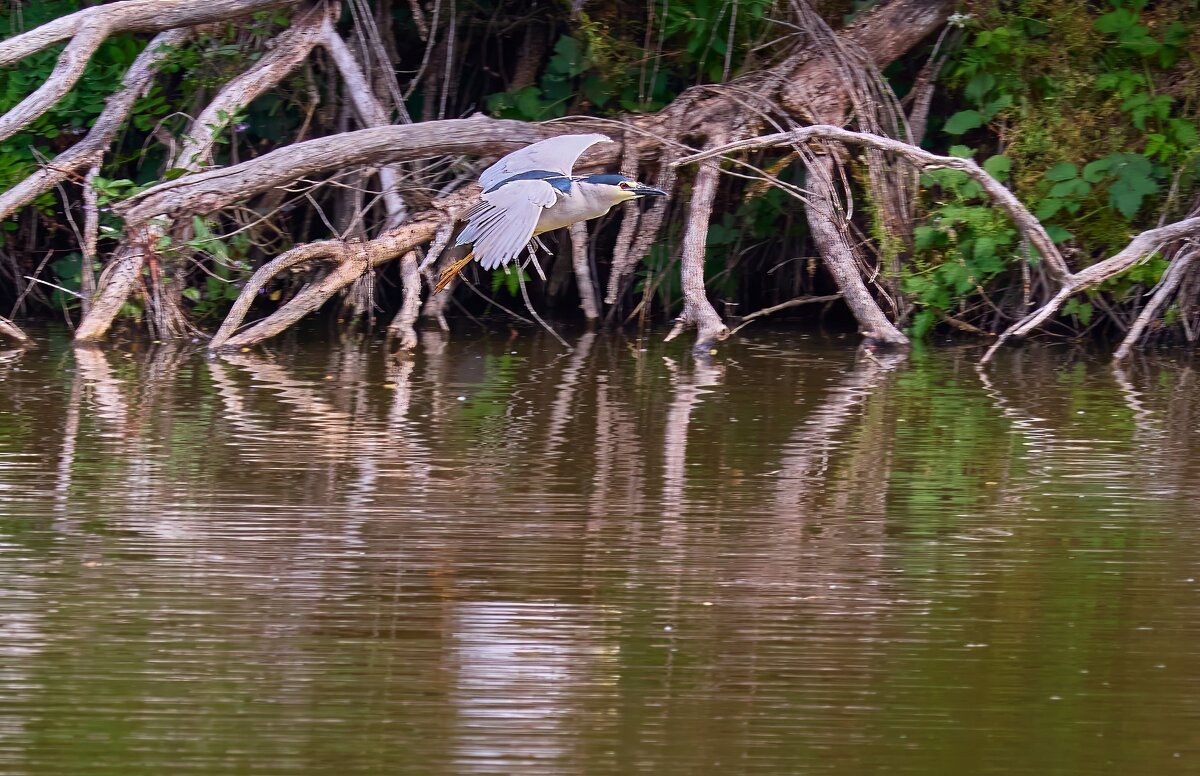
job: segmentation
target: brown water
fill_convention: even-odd
[[[1193,367],[1164,358],[1115,374],[1102,359],[1027,346],[979,374],[974,348],[865,359],[843,343],[761,331],[728,345],[707,365],[659,342],[584,336],[570,355],[544,339],[427,335],[415,361],[394,360],[379,344],[281,346],[272,352],[215,357],[177,348],[74,352],[64,342],[0,357],[0,770],[3,774],[1004,774],[1192,774],[1200,772],[1200,396]]]

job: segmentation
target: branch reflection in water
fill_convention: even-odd
[[[1005,763],[1071,747],[1097,729],[1129,731],[1126,740],[1177,742],[1191,733],[1160,724],[1197,710],[1186,681],[1198,659],[1187,638],[1200,614],[1186,570],[1200,551],[1200,528],[1187,518],[1200,492],[1195,372],[1188,364],[1134,359],[1115,372],[1103,361],[1033,349],[1009,352],[979,371],[973,353],[950,350],[866,357],[824,343],[800,348],[762,332],[705,361],[659,344],[586,333],[570,353],[536,339],[474,339],[427,330],[415,356],[357,343],[208,356],[172,345],[123,352],[54,347],[0,358],[0,417],[9,418],[0,463],[0,760],[16,753],[28,773],[88,772],[82,763],[144,762],[144,773],[171,771],[180,761],[214,771],[213,740],[291,771],[377,772],[385,763],[406,772],[704,772],[721,763],[761,763],[763,773],[803,771],[812,750],[850,774],[886,760],[903,773],[931,772],[934,750],[969,769],[978,743],[953,721],[969,714]],[[1028,693],[1034,675],[1064,701],[1077,724],[1050,725]],[[83,734],[115,721],[128,731],[95,745]],[[1103,741],[1079,760],[1126,757]],[[1015,746],[1052,730],[1047,748]],[[1065,644],[1048,665],[1040,643]]]

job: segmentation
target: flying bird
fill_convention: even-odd
[[[664,191],[618,174],[572,175],[572,169],[577,159],[593,144],[613,141],[603,134],[562,135],[541,141],[507,155],[486,169],[479,178],[483,191],[478,202],[463,215],[466,225],[455,241],[456,245],[472,245],[471,251],[444,271],[435,285],[434,294],[442,290],[474,259],[486,270],[506,265],[528,249],[532,257],[536,235],[605,215],[616,204],[648,196],[666,196]]]

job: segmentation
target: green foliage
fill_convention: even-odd
[[[1008,269],[1019,258],[1016,251],[1017,233],[1003,213],[992,207],[981,186],[961,171],[945,169],[927,172],[921,176],[922,187],[939,198],[926,222],[914,229],[915,266],[902,278],[902,289],[911,296],[919,308],[910,330],[915,339],[924,338],[940,314],[947,314],[963,299],[985,286]],[[986,160],[982,165],[990,173],[1003,181],[1012,165],[1008,157],[997,155]],[[966,156],[969,149],[956,145],[951,150],[952,154]]]
[[[618,37],[608,28],[628,26],[625,19],[591,19],[584,14],[574,34],[559,37],[536,85],[488,96],[484,101],[489,112],[498,117],[531,120],[556,118],[583,108],[592,113],[646,112],[660,110],[686,88],[699,81],[720,82],[738,73],[751,45],[771,28],[767,15],[772,0],[740,0],[735,6],[723,0],[653,0],[654,38],[661,36],[662,55],[648,58],[644,49]],[[629,34],[630,38],[641,40],[643,36]]]
[[[501,269],[491,272],[491,294],[496,295],[503,289],[509,297],[520,298],[520,286],[522,282],[527,283],[531,282],[531,276],[522,269],[507,265]]]
[[[1196,191],[1200,172],[1197,121],[1200,93],[1195,47],[1188,44],[1200,30],[1200,8],[1115,0],[1099,8],[1066,0],[991,1],[974,7],[968,31],[944,76],[956,91],[956,103],[941,128],[952,155],[986,157],[985,170],[1011,187],[1045,225],[1052,239],[1068,248],[1073,260],[1084,266],[1124,246],[1131,233],[1154,225],[1165,208],[1175,208],[1174,217]],[[1024,260],[1011,230],[966,178],[948,170],[922,176],[928,190],[927,215],[916,231],[913,269],[903,284],[919,307],[911,328],[921,337],[941,314],[965,305],[992,281],[1002,287]],[[1101,292],[1120,298],[1162,275],[1156,259],[1105,285]],[[1086,327],[1096,311],[1090,301],[1076,300],[1063,309],[1064,317]]]

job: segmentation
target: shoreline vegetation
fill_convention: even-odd
[[[674,322],[667,340],[690,330],[694,349],[708,351],[753,320],[793,310],[851,315],[870,344],[903,347],[939,332],[981,340],[989,361],[1000,346],[1025,338],[1113,339],[1118,363],[1149,342],[1194,345],[1200,334],[1200,67],[1200,6],[1127,0],[1081,4],[1064,0],[878,0],[558,0],[519,4],[488,0],[121,0],[105,4],[50,0],[9,4],[0,14],[0,308],[0,337],[25,345],[24,320],[66,320],[78,343],[104,343],[119,329],[145,332],[155,339],[204,338],[212,349],[253,348],[321,309],[350,326],[367,319],[385,328],[401,350],[418,347],[416,329],[497,310],[517,321],[552,313],[604,328]],[[441,295],[429,295],[432,279],[462,255],[451,245],[457,216],[478,196],[477,173],[497,156],[556,134],[599,131],[617,140],[583,157],[581,171],[617,170],[670,192],[666,200],[550,236],[545,278],[473,271]]]

